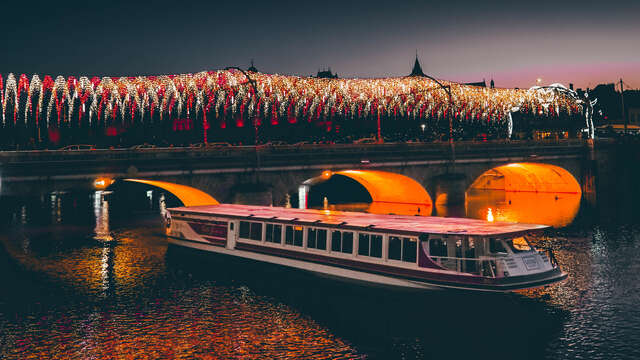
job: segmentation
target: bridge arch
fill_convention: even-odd
[[[152,180],[134,179],[129,178],[122,181],[140,183],[160,188],[174,195],[187,207],[192,206],[215,205],[220,204],[217,200],[208,194],[198,189],[188,186],[169,182]]]
[[[482,174],[470,185],[469,190],[501,190],[509,192],[531,192],[554,193],[581,194],[581,188],[579,183],[571,173],[565,169],[555,165],[540,163],[512,163],[506,165],[498,166],[486,171]]]
[[[336,172],[326,171],[319,176],[306,180],[300,188],[299,197],[299,207],[312,207],[321,206],[324,196],[333,204],[347,203],[351,202],[360,203],[356,208],[374,213],[415,214],[430,215],[432,210],[432,200],[425,188],[415,180],[407,176],[391,172],[372,170],[345,170]]]

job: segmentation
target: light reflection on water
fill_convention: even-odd
[[[572,223],[579,211],[581,199],[581,194],[562,193],[510,192],[502,190],[472,190],[466,193],[466,217],[487,220],[490,208],[494,220],[499,221],[541,224],[552,226],[557,228],[564,227]]]
[[[367,358],[494,358],[582,358],[640,358],[640,314],[634,309],[640,300],[639,269],[640,244],[638,226],[632,222],[588,228],[586,237],[562,233],[540,240],[554,248],[559,263],[569,274],[568,281],[549,288],[523,291],[517,294],[487,295],[445,292],[407,293],[355,286],[286,270],[232,262],[208,255],[167,246],[158,217],[149,218],[135,213],[122,220],[115,220],[111,202],[100,193],[88,198],[57,193],[55,201],[31,203],[21,199],[9,212],[10,230],[0,236],[0,272],[10,275],[0,280],[0,302],[0,358],[20,359],[59,358],[131,359],[182,358],[241,359],[270,358],[300,359]],[[520,211],[519,198],[491,197],[466,208],[481,213],[485,207],[494,209],[494,215],[522,219],[536,213]],[[557,207],[558,199],[536,200],[540,210],[555,213],[564,221],[579,212],[570,205]],[[51,224],[39,224],[34,220],[50,211]],[[85,212],[91,217],[78,218]]]
[[[560,228],[570,225],[576,217],[580,208],[581,200],[581,194],[561,193],[514,192],[501,190],[471,190],[467,192],[464,207],[450,206],[444,204],[436,203],[434,212],[430,206],[412,204],[385,202],[334,204],[328,204],[328,209],[333,210],[365,212],[380,214],[413,215],[422,216],[458,216],[493,221],[518,222],[523,223],[542,224]]]
[[[151,225],[111,229],[109,223],[109,206],[102,194],[96,193],[92,198],[95,220],[93,229],[78,229],[73,227],[23,228],[2,239],[4,251],[15,264],[14,270],[23,274],[43,276],[28,288],[45,286],[61,292],[50,298],[34,299],[17,295],[17,299],[27,301],[19,305],[11,303],[11,298],[0,297],[0,333],[7,334],[0,343],[0,358],[31,359],[58,358],[124,358],[128,359],[185,358],[256,358],[256,353],[261,358],[309,359],[354,358],[362,357],[352,346],[309,318],[272,298],[258,295],[245,285],[226,280],[224,284],[217,284],[218,276],[208,277],[209,266],[189,270],[205,277],[194,281],[193,275],[179,267],[192,260],[178,253],[172,263],[178,268],[167,269],[167,244],[159,229],[157,218]],[[62,208],[57,200],[51,203],[55,210]],[[227,272],[225,268],[215,267],[216,272]],[[67,246],[60,248],[58,244],[68,242]]]

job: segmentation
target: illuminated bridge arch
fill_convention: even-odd
[[[571,173],[561,167],[549,164],[535,163],[513,163],[506,165],[496,167],[485,172],[474,181],[469,188],[471,190],[502,190],[510,192],[531,192],[558,193],[581,194],[581,186]]]
[[[400,174],[382,171],[366,170],[346,170],[335,172],[325,171],[322,175],[305,181],[301,187],[300,200],[300,207],[315,207],[322,206],[323,199],[326,195],[332,204],[349,203],[362,203],[367,205],[361,209],[374,213],[415,214],[430,215],[432,208],[432,200],[425,188],[415,180]]]
[[[124,181],[140,183],[160,188],[174,195],[186,206],[192,206],[215,205],[219,204],[219,202],[208,194],[198,189],[189,186],[167,182],[161,181],[137,179],[122,179]]]

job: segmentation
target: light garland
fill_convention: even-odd
[[[166,118],[216,117],[223,128],[229,126],[228,121],[235,121],[235,127],[250,124],[267,124],[314,122],[318,123],[329,122],[337,118],[352,119],[381,115],[389,118],[434,121],[445,118],[450,106],[447,94],[439,88],[435,82],[427,78],[409,77],[367,79],[330,79],[251,73],[257,95],[242,72],[222,70],[179,75],[109,78],[70,78],[45,76],[43,81],[35,74],[30,82],[24,73],[18,82],[13,74],[8,74],[4,86],[0,75],[0,96],[3,124],[7,126],[7,112],[13,108],[13,121],[15,125],[18,113],[24,114],[25,125],[31,120],[37,123],[42,115],[46,116],[47,127],[51,124],[53,112],[57,118],[57,126],[64,122],[70,122],[75,114],[78,126],[85,124],[118,122],[124,125],[133,121],[153,122],[156,114],[160,121]],[[538,117],[550,118],[581,113],[584,103],[570,92],[538,87],[527,90],[485,88],[442,81],[452,92],[453,110],[457,121],[508,124],[511,112],[518,111]],[[46,109],[41,105],[46,101]]]

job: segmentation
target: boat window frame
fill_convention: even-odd
[[[357,248],[355,252],[356,257],[373,259],[382,260],[384,259],[384,244],[385,234],[381,233],[360,231],[356,232],[357,236]],[[371,255],[372,251],[373,236],[380,237],[380,250],[379,252],[380,256],[375,256]],[[362,254],[360,245],[361,241],[361,236],[367,236],[367,250],[368,248],[367,254]]]
[[[243,237],[241,231],[238,231],[238,239],[242,240],[246,240],[260,242],[264,242],[265,235],[264,231],[265,229],[265,223],[260,221],[241,220],[239,226],[239,230],[243,228],[243,223],[245,223],[249,225],[249,232],[248,237]],[[256,239],[252,237],[254,234],[254,225],[259,225],[260,229],[260,239]]]
[[[341,257],[351,257],[355,256],[355,247],[354,242],[355,234],[357,234],[357,231],[349,230],[344,230],[337,228],[329,229],[327,236],[330,243],[327,244],[327,250],[332,256]],[[340,250],[333,250],[334,243],[333,234],[336,232],[340,233]],[[346,249],[345,244],[348,242],[345,242],[345,234],[350,234],[350,252],[343,251]]]
[[[267,222],[269,223],[264,223],[264,240],[265,244],[281,246],[285,242],[283,241],[284,235],[283,228],[283,224],[277,223]],[[270,232],[274,235],[276,227],[280,227],[280,238],[278,242],[269,241],[268,236],[269,232],[267,231],[269,226],[272,226],[272,231]]]
[[[414,236],[404,236],[396,234],[388,234],[387,241],[387,260],[391,263],[401,265],[417,265],[418,263],[419,239]],[[390,257],[390,250],[392,238],[397,238],[400,242],[400,259],[394,259]],[[408,242],[413,242],[415,245],[414,257],[414,261],[406,261],[404,257],[405,253],[405,240],[408,240]]]
[[[329,233],[329,229],[324,227],[306,226],[306,239],[307,239],[305,248],[313,251],[326,252],[328,251],[328,247],[329,243],[327,240]],[[318,248],[318,234],[324,230],[325,235],[324,244],[324,248]],[[313,231],[315,236],[314,239],[314,247],[309,247],[309,237],[310,231]]]
[[[356,250],[355,240],[357,232],[355,231],[350,231],[352,230],[346,231],[340,230],[341,232],[341,250],[338,252],[341,254],[352,257],[356,254]],[[345,252],[345,233],[349,233],[351,238],[350,241],[351,252]]]
[[[286,247],[298,248],[299,249],[304,249],[306,245],[305,238],[305,231],[304,226],[298,224],[292,223],[287,223],[285,226],[284,235],[284,239],[282,245]],[[287,243],[287,233],[290,228],[291,230],[291,243]],[[296,236],[299,232],[301,236],[301,241],[298,246]]]
[[[342,231],[338,229],[332,229],[330,233],[330,245],[328,246],[329,252],[334,253],[341,253],[342,245]],[[336,233],[340,236],[338,236],[338,241],[336,242],[334,238],[334,236],[335,232]],[[338,250],[334,250],[334,244],[337,243]]]
[[[245,220],[240,220],[239,223],[238,238],[241,239],[245,239],[250,240],[250,233],[251,235],[250,226],[250,222]],[[247,226],[246,231],[247,237],[244,237],[243,235],[243,231],[246,229],[243,229],[243,225],[245,225]]]
[[[264,241],[264,223],[262,222],[251,222],[250,231],[250,240],[262,242]],[[254,238],[254,234],[259,236],[259,238]]]
[[[448,248],[447,239],[443,236],[437,236],[433,235],[435,236],[429,236],[428,240],[427,241],[429,246],[428,247],[428,255],[430,258],[433,257],[448,257]],[[445,251],[444,255],[437,255],[433,253],[432,248],[432,242],[437,241],[441,242],[442,245]]]

